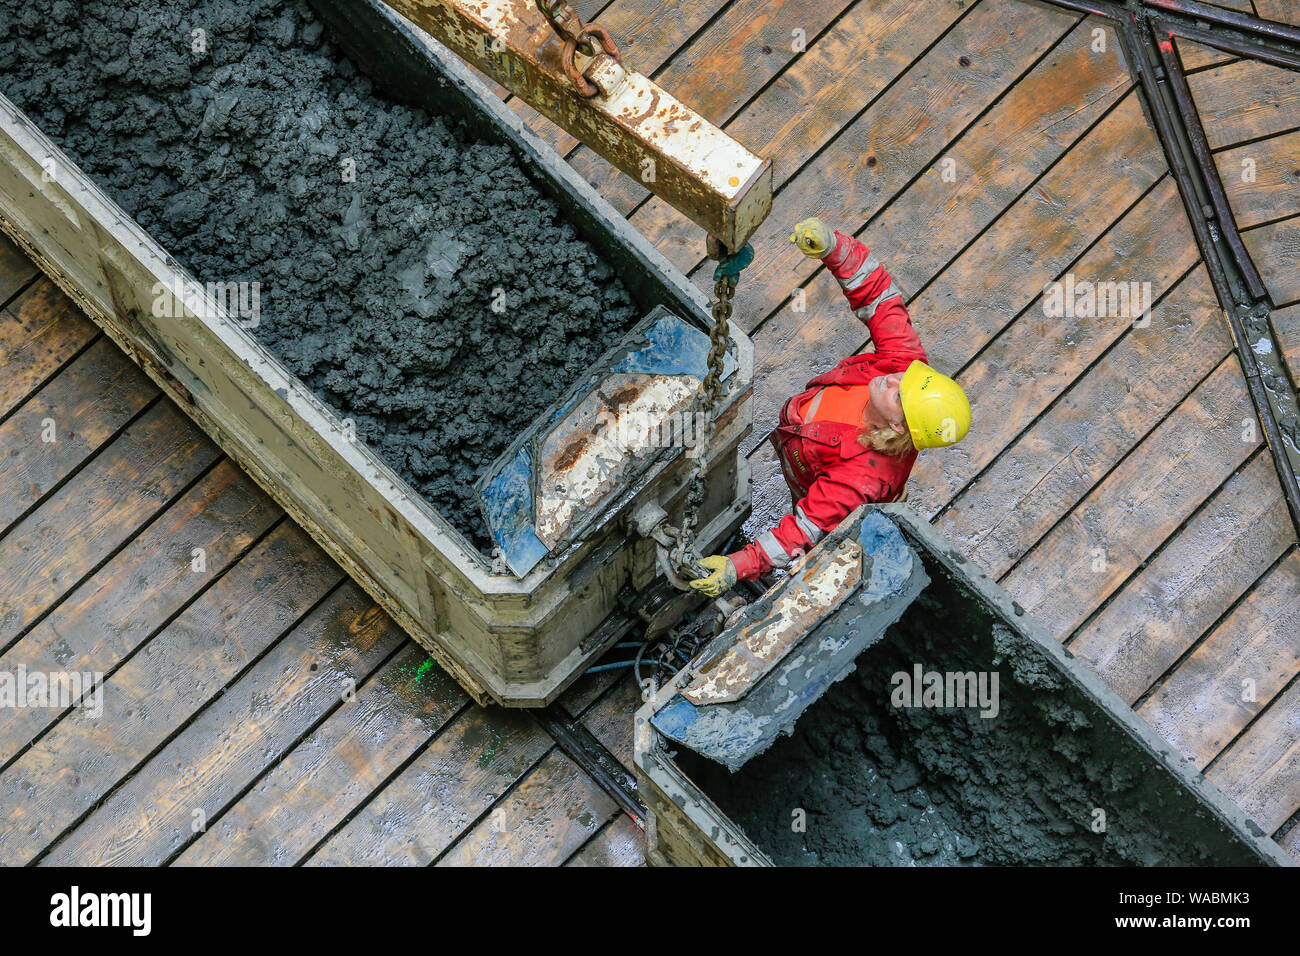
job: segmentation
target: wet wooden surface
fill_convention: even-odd
[[[795,220],[814,214],[866,241],[896,275],[934,364],[962,380],[974,401],[975,425],[963,445],[922,455],[909,488],[914,503],[1282,844],[1300,853],[1300,619],[1300,560],[1270,460],[1257,431],[1236,358],[1162,155],[1106,23],[1020,0],[765,0],[620,0],[577,4],[613,32],[633,64],[774,163],[775,204],[739,290],[735,314],[756,343],[755,531],[790,506],[778,472],[759,441],[786,395],[867,341],[832,280],[785,241]],[[477,707],[15,249],[0,244],[0,667],[104,672],[104,717],[29,708],[0,723],[0,858],[7,863],[643,865],[643,835],[526,714]],[[1290,362],[1300,360],[1295,223],[1300,211],[1300,83],[1291,73],[1179,43],[1234,210],[1279,307],[1271,319]],[[697,228],[516,101],[512,105],[678,266],[707,288],[710,270]],[[1148,323],[1046,315],[1043,286],[1066,276],[1149,282],[1155,303]],[[626,763],[637,693],[629,682],[595,674],[572,688],[563,704]],[[1251,158],[1255,178],[1236,175]]]

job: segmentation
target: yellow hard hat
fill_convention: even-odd
[[[913,443],[917,449],[948,446],[961,440],[969,431],[971,412],[969,401],[958,383],[922,362],[913,361],[904,374],[899,387],[901,404]]]

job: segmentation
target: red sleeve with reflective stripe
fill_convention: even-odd
[[[782,567],[792,559],[809,551],[825,533],[832,531],[855,509],[865,503],[885,500],[889,490],[884,481],[862,473],[861,469],[846,461],[843,466],[816,479],[809,488],[808,494],[796,504],[796,508],[820,533],[813,538],[804,529],[794,512],[783,517],[769,532],[759,536],[753,543],[730,555],[740,580],[752,579],[777,567]],[[769,555],[770,548],[776,548],[778,553]]]
[[[836,232],[836,246],[822,261],[838,281],[855,314],[867,325],[877,356],[896,356],[901,359],[925,361],[925,354],[904,303],[901,292],[888,272],[864,244],[849,236]]]

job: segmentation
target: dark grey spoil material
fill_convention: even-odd
[[[0,0],[0,88],[201,282],[256,281],[261,285],[261,323],[252,332],[330,406],[355,422],[357,435],[481,548],[488,542],[471,488],[478,473],[639,317],[621,283],[527,177],[508,148],[470,141],[453,123],[386,101],[328,41],[309,7],[293,0],[135,0],[131,3]],[[195,29],[206,31],[206,53],[191,52]],[[346,159],[355,162],[356,182],[342,181]],[[504,290],[506,309],[493,312],[494,290]]]
[[[984,617],[962,612],[976,603],[970,595],[932,572],[933,584],[889,631],[885,640],[860,656],[856,671],[833,687],[798,720],[794,733],[735,773],[681,749],[676,762],[775,862],[785,865],[1060,865],[1257,863],[1187,791],[1172,785],[1172,779],[1071,685],[1026,638]],[[914,662],[936,671],[998,670],[1000,711],[994,719],[981,718],[977,709],[894,708],[890,701],[892,673],[912,671]],[[806,834],[792,830],[793,810],[806,810]],[[1106,811],[1105,833],[1092,832],[1095,808]]]

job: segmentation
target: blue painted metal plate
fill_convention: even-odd
[[[809,554],[809,561],[823,547],[837,548],[847,535],[853,535],[862,550],[861,575],[852,599],[840,602],[808,628],[802,639],[739,699],[697,706],[679,692],[650,721],[664,736],[734,770],[771,746],[780,735],[790,733],[796,721],[830,686],[850,673],[859,654],[882,638],[929,581],[920,563],[895,524],[879,511],[869,510],[851,527],[838,529]],[[750,621],[735,625],[712,642],[701,656],[711,660],[724,651]],[[773,604],[779,590],[798,585],[793,576],[777,586],[753,608],[759,613]]]
[[[619,344],[607,352],[588,375],[519,436],[475,484],[490,535],[512,573],[522,578],[546,557],[579,539],[612,504],[625,502],[638,483],[648,479],[655,467],[685,452],[686,444],[639,443],[635,437],[643,432],[657,434],[655,423],[672,422],[694,412],[705,374],[710,343],[707,334],[660,306],[649,313]],[[724,381],[736,370],[735,357],[728,353],[724,363]],[[628,425],[632,418],[640,432]]]

